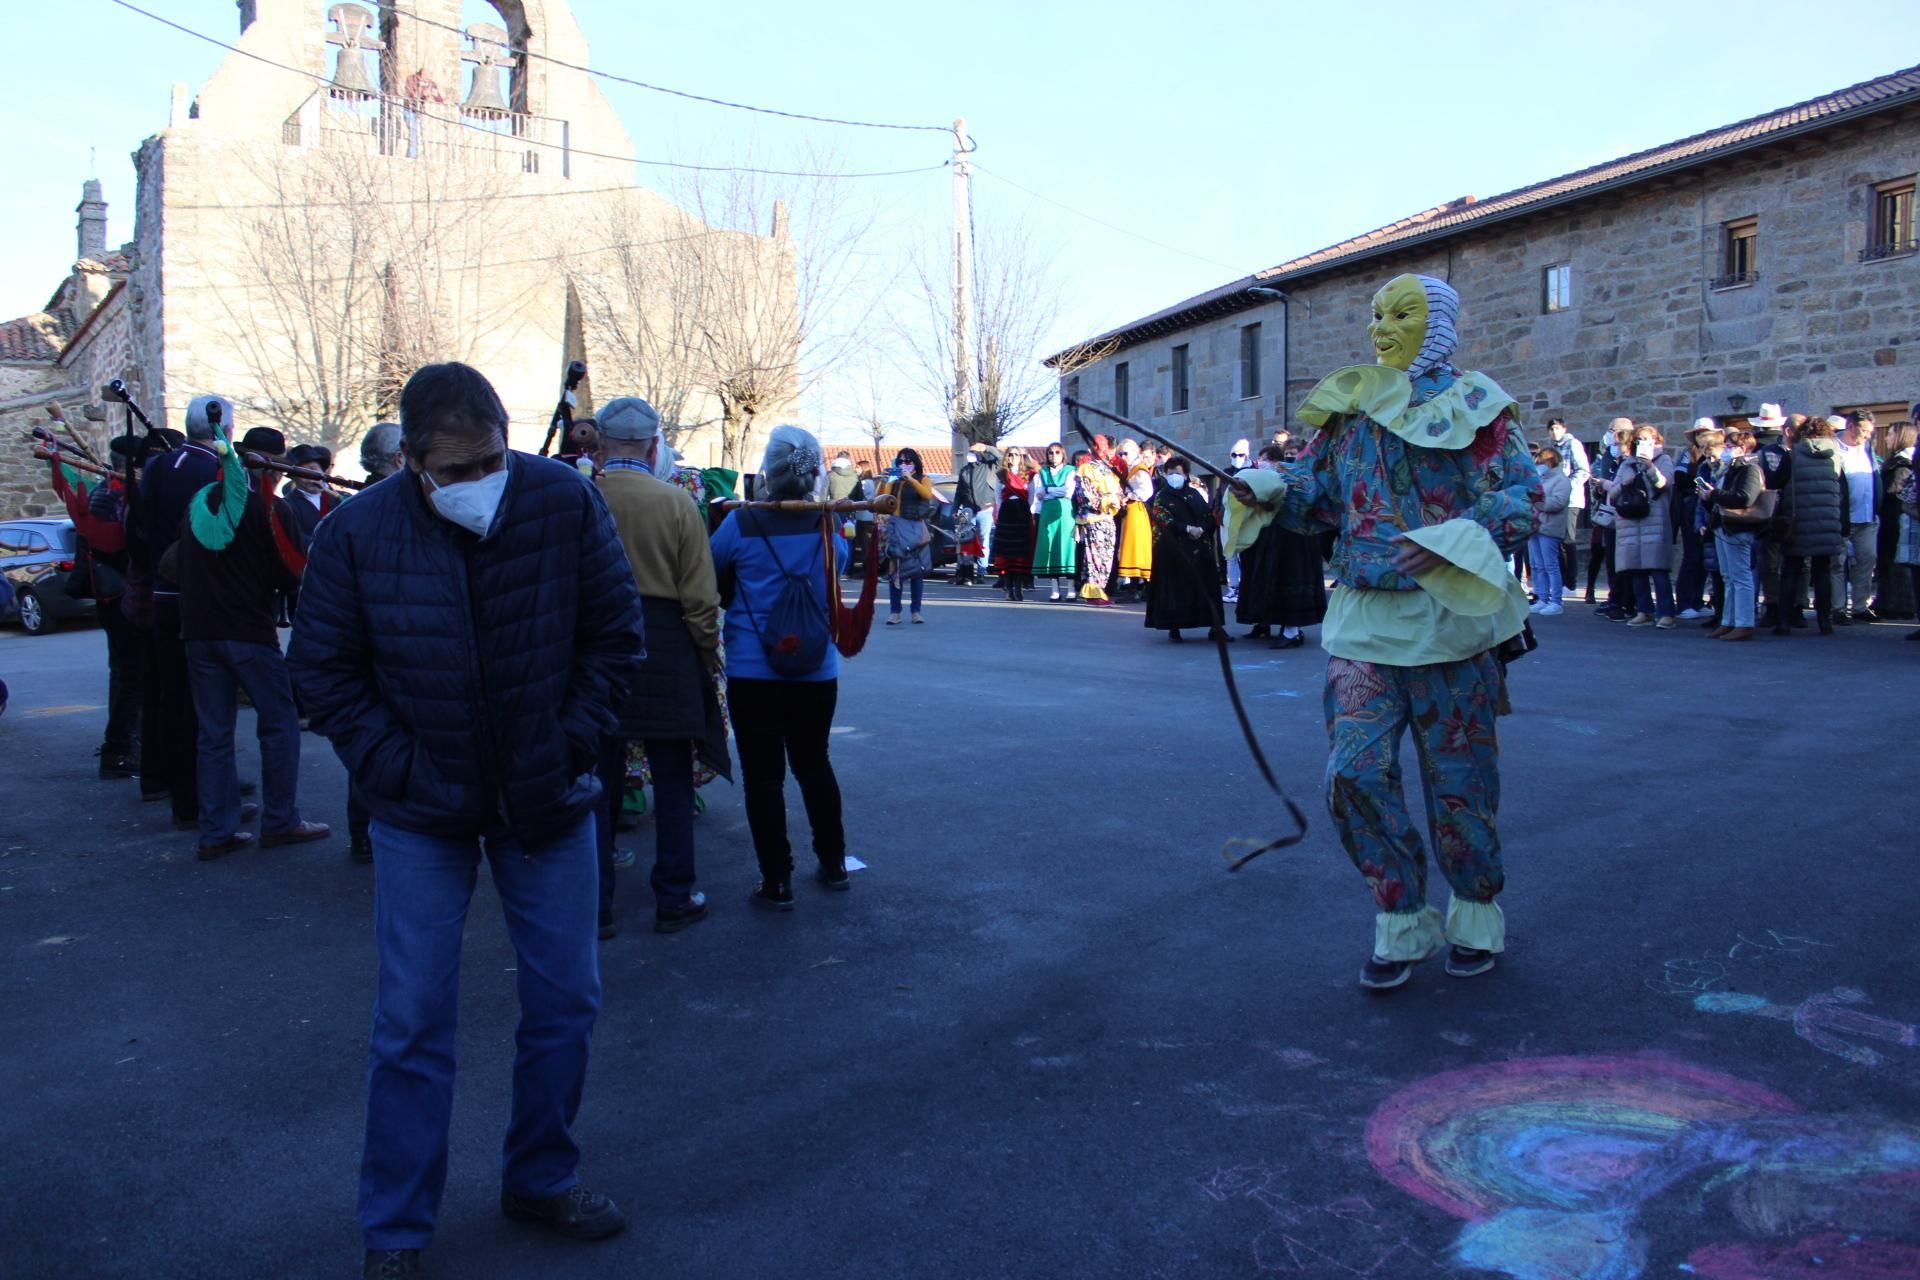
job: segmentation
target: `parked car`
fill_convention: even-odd
[[[77,535],[71,519],[46,519],[0,521],[0,569],[12,590],[12,601],[0,609],[0,621],[17,621],[28,634],[43,634],[52,629],[57,620],[93,615],[94,601],[90,598],[74,598],[66,592],[68,576],[75,567]]]

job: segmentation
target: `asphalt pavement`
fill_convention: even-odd
[[[516,1014],[513,955],[484,876],[469,919],[450,1177],[429,1274],[438,1277],[1450,1277],[1890,1280],[1920,1274],[1920,948],[1916,937],[1914,697],[1920,650],[1894,625],[1738,645],[1602,623],[1580,608],[1538,624],[1543,646],[1511,671],[1515,714],[1501,722],[1509,950],[1491,976],[1459,982],[1430,961],[1402,991],[1369,997],[1355,983],[1371,939],[1371,906],[1324,813],[1323,653],[1236,643],[1232,662],[1270,757],[1313,821],[1306,841],[1230,875],[1221,845],[1286,829],[1241,745],[1209,645],[1169,646],[1139,615],[934,586],[924,626],[881,627],[843,673],[834,751],[859,870],[847,895],[802,882],[790,916],[750,910],[755,871],[737,789],[716,782],[697,833],[711,920],[674,937],[646,930],[650,825],[629,836],[642,860],[620,889],[625,932],[601,948],[605,994],[582,1115],[583,1179],[632,1213],[629,1232],[598,1246],[556,1242],[500,1218],[496,1205]],[[339,832],[330,842],[203,863],[134,784],[93,778],[106,684],[102,636],[78,627],[42,639],[0,634],[0,672],[14,692],[0,729],[0,953],[7,957],[0,1011],[0,1274],[10,1277],[332,1277],[358,1274],[354,1204],[373,971],[370,870],[347,861],[343,772],[322,739],[304,743],[301,809]],[[250,714],[241,715],[243,769],[257,777]]]

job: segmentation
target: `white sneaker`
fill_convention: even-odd
[[[1538,614],[1543,612],[1547,606],[1545,602],[1537,601],[1530,605],[1528,612],[1531,614]]]
[[[1690,608],[1679,612],[1678,617],[1684,620],[1699,620],[1714,616],[1711,611],[1703,608]]]
[[[1542,616],[1561,616],[1564,612],[1564,608],[1558,604],[1548,604],[1536,608],[1532,611]]]
[[[1050,598],[1050,602],[1059,602],[1062,597],[1060,592],[1057,588],[1052,591]]]

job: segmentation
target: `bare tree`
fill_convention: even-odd
[[[923,254],[916,260],[917,293],[926,309],[915,324],[895,326],[914,354],[919,383],[939,398],[954,431],[971,443],[998,444],[1051,402],[1056,392],[1056,374],[1042,365],[1043,343],[1059,316],[1059,290],[1049,258],[1036,252],[1024,224],[986,225],[975,234],[971,359],[964,388],[959,386],[953,327],[955,311],[951,273],[943,260],[936,269]]]
[[[870,324],[873,308],[860,303],[870,275],[860,249],[873,223],[833,174],[832,161],[809,155],[793,166],[819,176],[795,177],[753,172],[748,165],[722,173],[699,173],[685,181],[679,193],[691,216],[704,226],[732,234],[700,236],[684,242],[702,297],[695,314],[695,345],[705,367],[703,383],[718,403],[722,465],[745,466],[759,419],[791,407],[852,351]]]
[[[598,384],[645,397],[659,412],[670,444],[680,449],[689,433],[719,422],[716,398],[710,390],[701,310],[708,302],[701,266],[706,255],[692,246],[696,240],[718,234],[687,213],[641,191],[603,204],[588,231],[604,240],[568,261],[568,279],[579,304],[583,335]]]
[[[399,159],[367,150],[317,148],[280,154],[254,168],[261,199],[241,224],[232,264],[237,284],[217,290],[235,345],[254,386],[248,406],[296,441],[321,443],[339,452],[382,416],[391,416],[406,378],[423,363],[466,358],[518,319],[521,297],[506,296],[490,280],[485,257],[502,239],[504,180],[492,173],[453,168],[449,163]]]

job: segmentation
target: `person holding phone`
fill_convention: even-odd
[[[883,553],[891,564],[888,577],[890,610],[888,626],[901,624],[903,590],[910,593],[912,622],[919,624],[925,621],[922,611],[924,582],[932,563],[930,518],[936,507],[935,495],[918,452],[912,448],[902,448],[886,473],[888,479],[881,487],[881,493],[896,497],[896,509],[887,522]]]
[[[1607,487],[1608,500],[1615,510],[1615,571],[1631,584],[1626,599],[1636,610],[1627,625],[1671,630],[1678,627],[1670,568],[1671,510],[1674,464],[1666,455],[1662,433],[1654,425],[1642,423],[1634,425],[1630,449]]]

